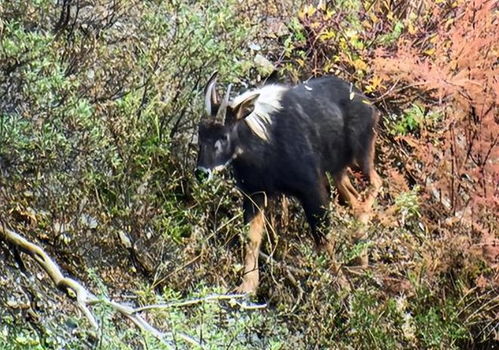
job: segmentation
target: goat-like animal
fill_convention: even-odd
[[[207,116],[199,125],[197,173],[207,173],[210,178],[213,172],[231,164],[237,185],[244,195],[244,222],[250,224],[249,240],[245,248],[245,264],[243,282],[239,288],[239,292],[255,292],[259,282],[258,258],[264,225],[264,207],[268,198],[280,194],[290,195],[298,199],[303,206],[315,243],[331,251],[331,246],[326,239],[327,219],[326,211],[330,197],[329,184],[326,173],[332,176],[340,196],[353,207],[354,211],[364,220],[372,205],[381,185],[381,181],[373,166],[375,136],[378,113],[365,96],[351,84],[332,76],[313,79],[295,86],[267,85],[240,95],[229,101],[230,85],[222,102],[216,91],[217,74],[213,73],[205,88],[205,109]],[[363,202],[347,176],[348,167],[359,169],[370,185]]]

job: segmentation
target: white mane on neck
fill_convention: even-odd
[[[247,116],[244,119],[249,128],[253,131],[253,133],[263,140],[269,141],[268,126],[272,124],[272,114],[282,108],[281,101],[283,95],[288,89],[286,86],[271,84],[255,90],[249,91],[238,96],[229,104],[232,108],[236,107],[244,101],[252,96],[258,95],[258,97],[254,103],[254,110]]]

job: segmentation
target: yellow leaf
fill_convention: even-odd
[[[448,28],[454,23],[454,18],[452,18],[448,19],[445,23],[445,27]]]
[[[327,11],[325,17],[326,20],[330,19],[331,18],[332,18],[335,13],[334,11],[328,10]]]
[[[321,25],[321,23],[319,22],[312,21],[314,22],[310,23],[310,28],[315,29],[319,28]]]
[[[335,38],[336,35],[335,32],[328,30],[319,35],[319,37],[321,40],[326,41],[330,39]]]
[[[429,56],[431,56],[435,54],[435,48],[431,48],[429,49],[424,51],[425,54]]]
[[[373,13],[371,12],[369,15],[370,18],[373,23],[375,24],[380,21],[378,17]]]
[[[333,62],[328,62],[324,67],[324,71],[326,72],[330,72],[330,73],[332,72],[334,67]]]
[[[408,26],[408,32],[413,35],[414,34],[416,33],[416,29],[411,21],[410,23],[409,21]]]
[[[373,27],[371,23],[367,20],[363,21],[362,24],[363,28],[372,29]]]
[[[381,86],[382,78],[376,75],[374,75],[371,79],[371,84],[375,90],[377,88],[380,86]]]
[[[355,59],[352,63],[356,70],[361,70],[365,71],[367,68],[367,64],[363,61],[360,59]]]
[[[313,15],[316,11],[316,9],[314,6],[310,5],[306,5],[299,13],[299,17],[303,18],[304,17],[309,17]]]

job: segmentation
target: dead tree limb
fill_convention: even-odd
[[[82,284],[71,278],[64,276],[59,267],[48,255],[42,248],[37,245],[30,242],[19,234],[7,228],[4,223],[0,223],[0,238],[17,247],[25,253],[32,257],[50,277],[54,284],[72,298],[76,299],[77,305],[94,328],[99,329],[97,321],[89,307],[96,304],[104,304],[108,305],[115,311],[123,315],[130,320],[139,328],[143,331],[149,332],[162,342],[174,349],[174,345],[166,340],[166,338],[171,338],[173,334],[163,332],[154,327],[141,317],[134,308],[115,302],[105,297],[98,297],[86,289]],[[202,344],[190,336],[180,333],[176,333],[175,335],[188,343],[203,348]]]

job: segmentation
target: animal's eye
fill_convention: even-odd
[[[217,140],[214,145],[216,151],[219,152],[222,150],[222,142],[224,141],[220,140]]]

